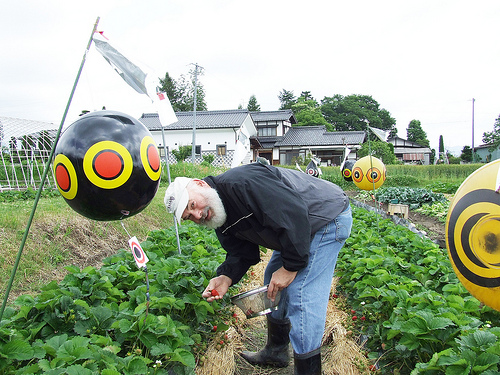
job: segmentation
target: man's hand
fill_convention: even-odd
[[[274,272],[270,281],[268,289],[268,298],[274,302],[276,297],[277,293],[288,286],[296,277],[297,271],[289,271],[282,267]]]
[[[202,297],[207,299],[207,302],[211,302],[217,299],[221,299],[228,290],[232,283],[232,279],[225,275],[221,275],[212,279],[211,279],[207,287],[203,293],[202,292]],[[217,292],[212,293],[213,290]]]

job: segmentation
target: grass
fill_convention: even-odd
[[[119,221],[103,222],[91,220],[79,215],[69,207],[62,197],[40,198],[16,273],[10,299],[20,294],[33,294],[50,281],[61,279],[65,274],[64,266],[75,264],[82,268],[88,265],[98,266],[103,258],[110,255],[119,249],[128,247],[128,236]],[[22,240],[34,203],[32,199],[12,202],[4,202],[0,204],[0,237],[2,244],[0,255],[0,293],[4,295]],[[166,186],[162,185],[151,202],[142,212],[123,221],[126,230],[131,236],[135,236],[141,241],[145,240],[150,230],[166,228],[173,225],[172,216],[165,211],[163,198]]]

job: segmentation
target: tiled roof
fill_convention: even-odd
[[[245,110],[228,110],[206,111],[196,111],[196,129],[202,129],[229,128],[233,128],[241,126],[245,119],[249,114],[249,110],[243,109]],[[188,112],[176,112],[176,114],[178,121],[163,128],[166,130],[187,130],[193,128],[194,116],[194,112],[190,111]],[[150,130],[160,130],[161,128],[159,118],[157,113],[145,113],[138,119]]]
[[[293,125],[297,122],[295,118],[292,110],[288,109],[286,110],[268,111],[250,112],[251,115],[254,122],[275,121],[290,121]]]
[[[289,129],[282,139],[275,143],[275,147],[286,146],[321,146],[362,144],[366,135],[364,131],[343,131],[327,132],[325,126],[297,126]]]

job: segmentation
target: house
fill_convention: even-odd
[[[321,160],[321,165],[340,165],[344,157],[346,146],[351,149],[350,157],[354,158],[357,151],[366,138],[366,133],[362,131],[328,132],[324,126],[307,126],[293,127],[296,122],[293,112],[289,110],[251,112],[245,109],[232,110],[204,111],[196,112],[196,136],[195,163],[201,162],[204,155],[211,154],[216,156],[212,165],[230,167],[236,148],[236,143],[239,129],[244,129],[249,136],[251,151],[241,163],[245,164],[255,161],[260,157],[267,159],[270,164],[293,164],[296,157],[304,159],[309,151]],[[194,117],[194,112],[176,112],[178,122],[164,127],[162,131],[157,113],[145,113],[139,119],[149,130],[160,149],[160,155],[165,156],[163,144],[170,150],[177,149],[181,146],[192,145]],[[169,163],[176,163],[175,159],[172,154],[169,159]],[[192,160],[189,156],[187,161]]]
[[[490,162],[494,160],[500,159],[500,146],[497,146],[495,150],[494,148],[491,152],[490,150],[493,146],[486,144],[475,147],[474,148],[475,160],[479,161],[480,162]]]
[[[275,147],[278,151],[279,155],[279,164],[293,164],[294,159],[299,158],[305,159],[308,152],[310,152],[321,160],[321,165],[326,166],[339,166],[344,159],[346,147],[351,149],[351,157],[355,158],[356,151],[359,149],[366,138],[366,133],[363,131],[344,131],[328,132],[325,126],[301,126],[291,128],[282,138],[275,143]]]
[[[250,137],[258,133],[249,111],[245,109],[238,110],[229,110],[176,112],[178,121],[163,128],[163,133],[157,113],[145,113],[139,119],[148,129],[159,147],[161,157],[165,156],[165,146],[170,150],[177,149],[181,146],[189,146],[193,144],[193,126],[195,130],[195,163],[202,163],[204,155],[215,155],[213,165],[229,167],[236,147],[237,133],[239,129],[244,129]],[[249,163],[251,158],[250,152],[242,163]],[[175,157],[171,154],[169,163],[176,163]],[[191,156],[186,160],[191,162]]]
[[[253,158],[255,161],[258,157],[262,157],[268,160],[270,164],[280,164],[279,150],[275,147],[275,143],[283,137],[297,122],[292,110],[288,109],[287,110],[267,111],[251,112],[252,118],[257,128],[257,135],[250,138],[253,144]]]
[[[388,138],[387,142],[391,143],[394,147],[394,153],[397,159],[402,162],[406,164],[416,164],[429,165],[432,152],[429,147],[425,147],[413,142],[404,139],[396,136]]]

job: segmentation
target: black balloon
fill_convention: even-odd
[[[55,177],[59,191],[69,205],[78,213],[91,219],[105,221],[122,219],[136,214],[145,209],[154,197],[160,183],[161,165],[157,147],[149,131],[141,122],[126,114],[113,111],[97,111],[83,116],[68,127],[61,136],[56,147],[53,165]]]
[[[343,167],[341,172],[345,180],[350,181],[352,181],[352,170],[356,160],[346,160]]]

